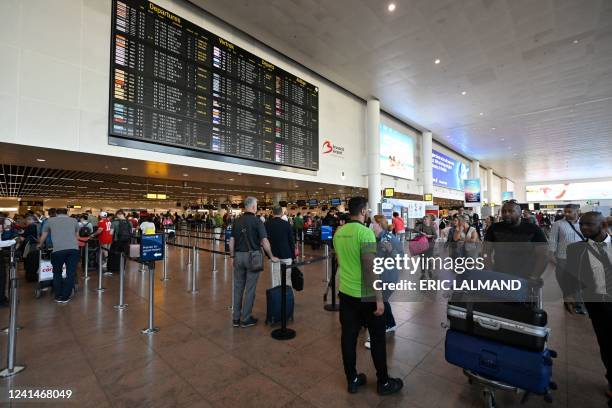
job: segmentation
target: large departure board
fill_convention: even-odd
[[[318,88],[192,23],[150,2],[142,0],[113,0],[109,134],[111,140],[122,139],[144,142],[137,145],[144,148],[166,146],[171,153],[177,148],[206,153],[205,157],[220,158],[233,157],[318,171]]]

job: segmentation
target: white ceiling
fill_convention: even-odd
[[[479,159],[483,165],[493,167],[496,173],[517,181],[536,181],[606,177],[612,176],[612,25],[612,0],[395,0],[396,10],[391,14],[387,9],[388,1],[370,0],[192,0],[190,1],[363,98],[378,97],[384,110],[419,128],[432,130],[436,139],[469,157]],[[442,63],[433,64],[438,57]]]

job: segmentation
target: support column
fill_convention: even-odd
[[[423,166],[423,194],[431,194],[433,198],[433,184],[432,161],[432,132],[428,131],[422,132],[422,155],[421,155]]]
[[[480,179],[480,164],[478,160],[472,160],[470,170],[470,178],[473,179]],[[473,209],[474,213],[477,213],[480,219],[482,217],[482,213],[481,206],[474,206]]]
[[[273,206],[277,206],[282,199],[282,193],[276,192],[272,194],[272,200]]]
[[[380,122],[380,102],[377,100],[368,100],[366,111],[366,146],[368,166],[368,196],[369,206],[373,211],[374,214],[378,214],[381,201],[381,188],[380,157],[380,134],[379,130]]]

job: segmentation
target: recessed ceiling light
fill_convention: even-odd
[[[494,131],[497,129],[494,127],[493,127],[490,129]]]
[[[182,175],[185,177],[187,177],[190,176],[186,173]]]
[[[390,3],[388,6],[388,11],[391,12],[395,11],[396,7],[395,3]]]
[[[268,185],[271,183],[269,182],[264,183],[267,185]]]
[[[461,95],[465,95],[464,96],[468,93],[465,91],[463,91],[462,90]]]
[[[229,181],[234,181],[234,178],[230,178]]]
[[[129,169],[126,167],[123,167],[120,169],[125,171]]]
[[[479,115],[482,116],[485,114],[482,112],[480,112]]]
[[[505,139],[504,138],[500,138],[500,141],[504,141]]]
[[[441,60],[439,59],[435,59],[434,63],[436,64],[440,64]]]
[[[39,158],[35,159],[39,162],[46,162],[46,159]]]
[[[578,44],[579,43],[579,39],[578,41],[577,39],[573,41],[574,44]]]

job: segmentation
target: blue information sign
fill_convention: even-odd
[[[140,256],[140,260],[143,262],[163,260],[165,255],[164,252],[164,234],[154,234],[152,235],[144,235],[141,237]]]
[[[332,239],[332,228],[331,226],[323,225],[325,226],[321,226],[321,240],[323,241],[327,241]]]

